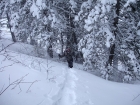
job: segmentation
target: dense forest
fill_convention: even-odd
[[[13,42],[19,42],[27,43],[32,45],[36,48],[39,57],[45,57],[47,53],[51,58],[55,57],[52,55],[57,53],[62,54],[67,46],[71,48],[75,62],[82,63],[85,71],[89,71],[96,75],[101,77],[112,81],[123,82],[127,82],[131,81],[140,80],[140,0],[0,0],[0,19],[7,18],[7,25],[10,30]],[[1,22],[0,26],[2,26]]]

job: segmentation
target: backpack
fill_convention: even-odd
[[[65,55],[68,61],[73,61],[72,54],[71,55],[71,50],[70,49],[66,49],[65,51]]]
[[[66,53],[70,53],[71,52],[69,48],[67,50],[66,48]]]

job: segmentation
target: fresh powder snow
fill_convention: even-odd
[[[5,51],[1,51],[0,58],[1,63],[0,68],[0,93],[2,93],[0,96],[0,105],[140,105],[140,83],[130,84],[113,82],[105,80],[92,74],[82,70],[82,65],[74,63],[74,68],[68,68],[66,62],[62,62],[58,60],[49,59],[45,58],[45,59],[35,57],[29,55],[33,54],[34,48],[30,45],[17,42],[17,43],[12,44],[11,38],[9,35],[11,34],[4,34],[4,38],[0,40],[0,44],[1,48],[8,45],[11,44]]]

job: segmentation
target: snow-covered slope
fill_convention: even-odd
[[[0,105],[140,105],[140,84],[128,84],[112,82],[102,79],[84,71],[77,69],[77,64],[74,64],[74,68],[70,69],[68,68],[66,63],[56,62],[55,62],[50,59],[50,60],[38,58],[26,55],[19,53],[15,52],[15,48],[18,49],[19,45],[19,43],[15,44],[12,48],[12,45],[8,51],[7,49],[6,55],[8,56],[4,56],[0,54],[0,59],[1,63],[0,68],[0,89],[0,93],[5,89],[4,93],[0,95]],[[0,41],[1,45],[2,44],[8,43],[7,39],[6,41]],[[27,49],[28,53],[31,51],[32,47],[28,46],[31,49]],[[13,82],[15,83],[6,89],[7,86],[12,83]],[[5,57],[10,58],[9,60],[5,59]],[[14,51],[11,50],[13,49]]]
[[[63,70],[63,65],[53,62],[46,60],[44,60],[21,54],[13,52],[10,52],[8,55],[12,56],[12,59],[8,60],[3,60],[6,58],[2,56],[0,56],[0,59],[1,63],[0,68],[5,68],[0,70],[3,72],[0,72],[0,90],[3,89],[3,90],[7,88],[9,84],[13,84],[1,95],[0,96],[0,105],[39,105],[37,104],[41,103],[41,105],[52,105],[54,101],[53,102],[53,97],[58,94],[59,91],[61,87],[61,84],[63,84],[65,79],[64,77],[65,71],[65,67]],[[16,63],[12,62],[15,61]]]

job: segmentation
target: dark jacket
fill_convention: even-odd
[[[72,52],[68,49],[67,48],[64,52],[64,54],[62,55],[59,54],[60,59],[61,58],[65,56],[68,62],[73,62]]]

